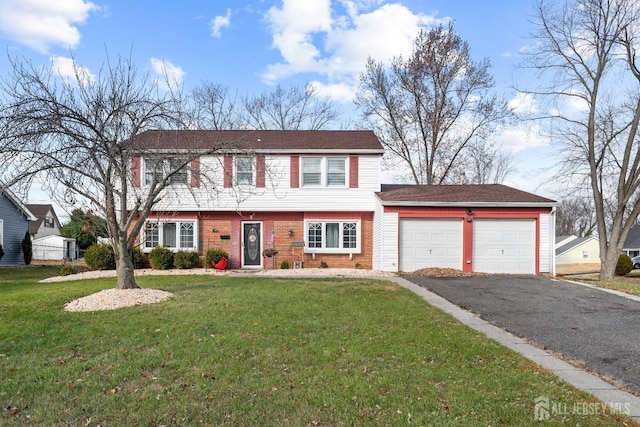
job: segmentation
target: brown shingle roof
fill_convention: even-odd
[[[448,205],[464,204],[503,205],[553,205],[555,201],[523,191],[499,184],[489,184],[483,185],[475,184],[453,185],[387,185],[383,184],[381,192],[376,193],[383,205]]]
[[[247,149],[266,152],[273,151],[302,152],[310,151],[373,152],[382,154],[384,150],[379,140],[372,131],[332,130],[309,131],[249,130],[217,131],[213,130],[150,130],[137,135],[135,146],[139,149],[149,149],[210,150],[216,147]]]
[[[29,233],[34,236],[38,231],[47,214],[51,211],[55,221],[57,221],[57,217],[55,217],[55,213],[51,204],[27,204],[26,206],[33,214],[37,219],[36,221],[31,221],[29,224]]]

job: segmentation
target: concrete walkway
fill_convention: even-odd
[[[488,337],[515,351],[544,368],[548,369],[560,378],[573,386],[590,394],[616,411],[621,412],[631,417],[635,421],[640,422],[640,398],[622,390],[594,375],[584,371],[534,346],[527,343],[522,339],[491,324],[468,311],[464,310],[432,292],[403,278],[386,278],[392,281],[420,296],[430,304],[452,315],[462,323],[484,334]]]

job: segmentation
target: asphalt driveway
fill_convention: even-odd
[[[545,349],[554,351],[567,356],[571,359],[584,362],[589,370],[616,380],[634,392],[640,392],[640,302],[595,289],[568,282],[533,276],[480,276],[457,278],[437,278],[409,275],[404,278],[441,296],[454,304],[474,313],[483,319],[496,325]]]

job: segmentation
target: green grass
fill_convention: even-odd
[[[388,282],[350,279],[308,280],[198,276],[163,276],[139,278],[140,285],[174,292],[177,298],[161,303],[103,312],[71,313],[61,310],[67,301],[115,286],[114,278],[43,284],[35,280],[55,273],[53,269],[0,269],[0,405],[0,424],[15,425],[280,425],[302,426],[479,425],[532,425],[534,400],[540,396],[570,405],[595,402],[593,398],[561,382],[557,377],[461,324],[408,291]],[[622,419],[615,415],[553,415],[544,425],[619,425]]]

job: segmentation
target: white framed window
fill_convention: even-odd
[[[235,168],[234,166],[235,174],[235,185],[255,185],[254,163],[254,159],[252,157],[244,156],[237,156],[234,158]]]
[[[54,228],[54,220],[52,217],[46,216],[44,219],[44,227],[47,228]]]
[[[168,172],[176,169],[187,161],[183,158],[168,158],[170,159],[149,157],[144,159],[144,185],[150,185],[155,179],[157,183],[162,180]],[[171,177],[169,183],[172,184],[188,184],[188,167],[184,166]]]
[[[347,157],[301,157],[301,187],[347,187],[347,178],[348,166]]]
[[[305,237],[306,239],[305,252],[310,253],[361,253],[361,222],[356,220],[309,220],[305,222]]]
[[[169,220],[151,220],[146,222],[142,238],[143,240],[143,251],[148,252],[158,246],[165,246],[173,251],[184,250],[197,250],[197,223],[192,220],[179,220],[175,221]]]
[[[585,250],[585,251],[582,252],[582,258],[584,259],[588,259],[589,257],[589,252]]]

